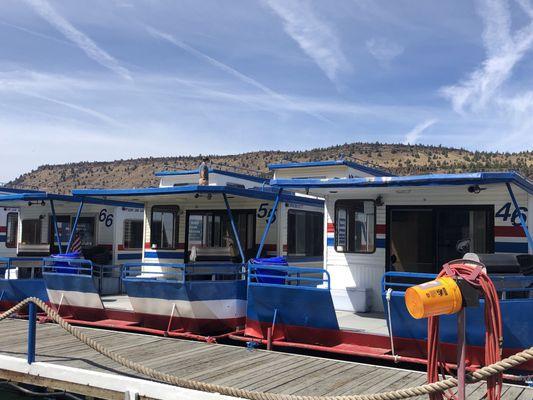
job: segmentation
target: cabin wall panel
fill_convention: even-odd
[[[504,185],[484,185],[487,189],[478,194],[469,193],[466,186],[448,187],[423,187],[411,189],[400,188],[394,191],[385,191],[381,192],[377,189],[359,190],[357,194],[344,192],[340,190],[336,193],[327,193],[325,223],[325,245],[324,260],[326,268],[331,274],[333,297],[338,299],[338,304],[349,304],[347,297],[346,288],[352,286],[372,289],[372,309],[377,310],[382,310],[381,293],[381,278],[385,271],[386,257],[385,245],[386,237],[384,233],[377,233],[377,248],[375,253],[369,254],[337,253],[334,248],[334,234],[333,230],[335,202],[340,199],[374,199],[381,195],[385,205],[376,209],[376,224],[381,227],[381,232],[386,232],[386,205],[401,205],[493,205],[495,213],[511,201],[508,191]],[[524,235],[512,236],[507,231],[517,232],[517,226],[513,227],[511,218],[506,219],[495,217],[495,242],[496,250],[509,248],[514,249],[527,248],[527,241]],[[533,206],[531,198],[528,205],[528,196],[523,190],[513,187],[514,192],[520,206],[524,206],[531,210]],[[511,206],[511,214],[515,207]],[[497,229],[502,226],[506,229]]]
[[[173,262],[182,263],[184,259],[186,231],[185,233],[187,211],[218,210],[227,211],[221,196],[214,196],[210,200],[204,195],[197,199],[185,199],[178,201],[169,202],[162,201],[147,203],[145,210],[145,247],[143,253],[143,262]],[[155,254],[148,258],[146,253],[151,253],[150,246],[150,228],[151,210],[154,205],[176,205],[180,206],[178,239],[179,249],[165,252],[169,258],[165,259],[153,258]],[[240,198],[236,197],[234,198],[228,198],[230,206],[232,210],[244,209],[257,211],[262,204],[266,204],[266,208],[270,210],[273,205],[273,201]],[[278,234],[278,227],[279,221],[277,220],[272,224],[265,243],[269,246],[269,256],[277,255],[278,250],[277,242]],[[256,244],[259,244],[267,222],[267,218],[256,218]],[[179,257],[171,258],[172,252],[176,253]]]

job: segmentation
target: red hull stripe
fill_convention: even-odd
[[[109,327],[116,327],[117,321],[121,321],[121,326],[134,325],[140,327],[162,331],[166,331],[169,323],[169,316],[137,313],[117,310],[108,310],[85,307],[71,306],[63,304],[61,307],[61,316],[69,316],[77,321],[96,322],[101,326],[106,326],[106,320],[110,320]],[[224,319],[204,319],[182,318],[176,316],[172,319],[171,330],[200,334],[211,335],[233,332],[245,325],[245,317]],[[57,310],[58,305],[53,304]]]
[[[5,233],[7,231],[7,227],[3,226],[0,226],[0,233]]]
[[[495,236],[500,237],[526,237],[525,233],[522,228],[522,227],[518,225],[519,226],[495,226],[494,228]]]

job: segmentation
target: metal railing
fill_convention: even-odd
[[[42,258],[38,257],[0,257],[0,278],[9,279],[33,279],[42,277]]]
[[[509,274],[505,275],[495,274],[494,275],[488,274],[493,282],[501,300],[505,300],[522,297],[529,298],[533,297],[533,276],[527,276],[516,274]],[[404,292],[409,287],[423,283],[436,278],[437,274],[399,272],[389,271],[384,274],[382,278],[382,292],[386,293],[389,288],[396,292]]]
[[[310,268],[283,266],[264,264],[256,264],[248,263],[248,284],[253,285],[263,285],[283,287],[285,286],[298,287],[314,290],[330,290],[330,275],[328,271],[320,268]]]
[[[141,279],[144,281],[174,281],[180,283],[187,281],[202,280],[211,280],[215,281],[222,280],[243,280],[245,272],[242,264],[218,263],[202,263],[188,264],[166,263],[125,263],[122,268],[122,280],[126,281],[134,279],[136,280]]]
[[[79,258],[77,259],[69,258],[53,257],[48,258],[43,258],[43,273],[50,273],[65,274],[94,276],[94,267],[93,263],[89,260]]]

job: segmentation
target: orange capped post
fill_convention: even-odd
[[[441,277],[431,281],[408,288],[405,293],[405,302],[408,310],[412,317],[418,319],[447,314],[453,314],[458,312],[462,309],[463,301],[461,291],[455,280],[449,277]]]

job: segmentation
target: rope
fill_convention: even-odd
[[[89,337],[78,328],[74,327],[67,322],[53,309],[43,301],[31,296],[0,315],[0,321],[18,311],[31,302],[38,306],[51,319],[66,331],[94,350],[123,366],[158,381],[183,388],[254,400],[397,400],[444,391],[456,387],[458,383],[457,379],[451,378],[436,382],[414,387],[376,394],[337,396],[304,396],[280,394],[253,391],[192,380],[161,372],[130,360],[104,347],[93,339]],[[471,383],[481,380],[485,380],[506,370],[517,366],[533,359],[533,347],[532,347],[496,363],[482,368],[472,373]]]

